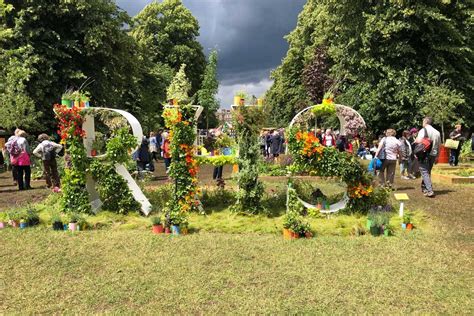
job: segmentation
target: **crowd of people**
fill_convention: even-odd
[[[38,136],[38,144],[34,150],[31,149],[27,139],[27,134],[24,130],[16,129],[13,136],[10,137],[2,149],[2,159],[10,166],[14,185],[18,185],[18,190],[27,190],[32,189],[31,184],[31,166],[32,162],[31,155],[38,157],[41,161],[43,166],[43,174],[48,188],[52,188],[53,192],[60,192],[60,180],[56,158],[63,150],[63,146],[51,140],[49,136],[43,133]]]
[[[428,197],[435,197],[430,177],[432,168],[440,153],[441,137],[439,132],[432,125],[432,120],[429,116],[423,120],[422,129],[412,128],[408,130],[404,130],[397,139],[395,129],[388,129],[369,146],[367,141],[356,135],[349,138],[335,130],[329,129],[316,129],[312,131],[322,145],[336,148],[340,151],[356,155],[362,159],[368,159],[382,186],[393,187],[398,161],[401,179],[412,180],[421,175],[422,181],[421,186],[424,194]],[[38,135],[38,144],[35,149],[31,150],[27,140],[27,133],[19,128],[8,140],[2,150],[1,161],[5,160],[11,167],[13,181],[20,191],[31,189],[31,172],[32,154],[41,160],[43,167],[43,174],[48,188],[52,188],[54,192],[60,192],[60,180],[56,158],[63,150],[63,146],[51,140],[47,134]],[[169,132],[165,130],[157,132],[151,132],[148,137],[144,137],[138,149],[134,151],[132,157],[136,162],[139,178],[142,178],[145,171],[154,172],[154,163],[160,159],[164,160],[165,172],[168,173],[171,162],[171,156]],[[278,161],[278,157],[285,153],[286,143],[284,129],[265,129],[260,133],[260,146],[263,157],[268,161]],[[455,147],[450,149],[449,165],[457,166],[462,145],[466,138],[463,134],[461,124],[456,124],[454,129],[449,135],[449,139],[454,141]],[[214,152],[214,144],[224,133],[219,129],[208,130],[204,146],[210,152]],[[222,167],[215,167],[213,178],[218,181],[222,180]]]

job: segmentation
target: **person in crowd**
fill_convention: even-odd
[[[369,151],[373,158],[374,156],[375,158],[375,154],[377,151],[378,146],[379,142],[378,140],[374,140],[372,143],[372,147],[370,147]]]
[[[400,141],[400,151],[399,158],[400,170],[401,178],[405,180],[408,180],[412,178],[410,176],[409,178],[410,172],[410,157],[412,153],[412,150],[411,145],[408,139],[410,136],[410,131],[406,130],[402,132],[402,136],[399,141]]]
[[[357,156],[361,158],[362,159],[368,159],[366,158],[370,153],[370,152],[368,148],[368,145],[366,141],[362,141],[357,151]]]
[[[285,149],[286,144],[285,137],[285,132],[284,128],[280,128],[279,131],[279,132],[281,139],[279,153],[281,154],[285,153],[286,147]]]
[[[323,146],[330,147],[335,147],[336,141],[331,129],[326,129],[324,136],[323,134],[322,142]]]
[[[317,130],[316,128],[315,135],[318,139],[320,144],[322,144],[323,140],[323,137],[321,129],[318,128]]]
[[[459,156],[462,146],[462,145],[465,140],[465,139],[462,135],[462,128],[461,124],[455,124],[455,129],[451,132],[449,136],[452,140],[459,141],[458,147],[455,149],[450,149],[450,153],[449,164],[452,166],[457,166],[459,161]]]
[[[259,141],[260,139],[260,147],[261,153],[263,157],[266,157],[266,141],[267,131],[261,131]]]
[[[30,183],[31,173],[29,147],[28,143],[26,139],[27,134],[25,131],[16,129],[15,136],[10,138],[8,142],[6,143],[6,147],[9,152],[13,168],[16,169],[16,174],[14,172],[14,178],[15,176],[18,184],[19,190],[32,189]]]
[[[418,129],[416,128],[411,128],[410,131],[410,136],[408,140],[411,146],[411,154],[409,158],[409,177],[412,179],[416,179],[416,178],[419,174],[419,164],[417,158],[414,153],[414,149],[416,145],[416,138],[418,133]]]
[[[271,136],[270,143],[271,144],[270,147],[272,157],[274,160],[278,158],[280,153],[282,138],[278,130],[274,130]]]
[[[150,132],[149,141],[149,150],[151,154],[151,159],[155,161],[159,160],[158,159],[158,146],[156,134],[155,132]]]
[[[336,142],[336,148],[341,152],[345,152],[347,148],[347,141],[345,136],[343,135],[338,135]]]
[[[271,143],[272,135],[273,131],[268,131],[265,138],[265,146],[266,144],[265,153],[265,157],[268,158],[270,157],[271,151]]]
[[[34,149],[33,154],[42,160],[45,179],[48,188],[53,188],[54,192],[60,192],[60,180],[57,165],[56,159],[56,155],[62,150],[62,145],[56,143],[50,140],[49,136],[43,133],[38,136],[38,140],[39,142],[38,146]]]
[[[171,166],[171,153],[169,135],[166,131],[162,133],[162,141],[163,143],[161,147],[163,155],[165,166],[165,170],[168,175],[170,164]]]
[[[425,157],[419,159],[419,168],[421,173],[422,179],[421,185],[422,191],[426,197],[430,197],[431,198],[435,196],[431,180],[431,171],[434,164],[439,155],[440,151],[440,147],[441,141],[440,133],[431,125],[433,121],[431,117],[425,117],[423,120],[423,128],[418,133],[416,140],[417,143],[420,143],[424,137],[428,137],[431,143],[431,148],[429,152]]]
[[[379,181],[382,186],[388,185],[389,187],[393,187],[396,167],[397,162],[397,158],[399,154],[400,148],[400,144],[399,140],[395,136],[397,132],[393,129],[388,129],[385,133],[385,137],[382,138],[375,154],[376,157],[380,157],[382,161],[382,166],[379,175]]]
[[[142,142],[138,150],[136,157],[137,164],[138,176],[140,179],[143,178],[143,173],[146,169],[147,171],[147,166],[151,161],[151,155],[149,151],[149,143],[146,137],[143,137]]]

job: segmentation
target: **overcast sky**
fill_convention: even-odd
[[[228,108],[232,102],[234,92],[242,90],[259,97],[271,86],[270,71],[278,66],[285,55],[288,47],[287,42],[283,37],[296,27],[297,15],[301,10],[306,0],[183,0],[184,5],[189,9],[198,20],[200,25],[200,41],[207,55],[211,49],[216,48],[219,54],[218,74],[220,83],[219,93],[218,97],[221,101],[221,107]],[[119,6],[133,16],[143,9],[152,0],[115,0]]]

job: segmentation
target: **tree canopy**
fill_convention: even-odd
[[[429,0],[421,1],[399,0],[372,1],[354,0],[332,0],[326,1],[308,0],[298,19],[297,26],[287,37],[290,47],[281,65],[273,72],[274,84],[267,94],[266,101],[273,111],[276,122],[284,125],[302,107],[312,104],[310,93],[315,91],[310,79],[303,82],[305,71],[312,68],[311,78],[326,77],[337,82],[337,102],[353,106],[363,115],[370,129],[380,131],[389,127],[402,128],[420,124],[424,103],[423,94],[430,92],[426,89],[442,81],[444,89],[465,100],[457,103],[456,110],[459,119],[467,123],[474,121],[473,106],[473,67],[474,57],[472,48],[472,9],[465,1],[447,0]],[[323,57],[330,67],[314,67],[315,61],[321,60],[321,47],[327,49]]]
[[[217,51],[213,50],[210,55],[204,74],[201,89],[198,91],[197,96],[198,104],[204,107],[201,123],[201,127],[207,129],[210,127],[216,127],[217,123],[217,119],[215,114],[219,107],[219,101],[215,98],[218,92],[218,88],[219,84],[217,78],[217,62],[218,58]]]

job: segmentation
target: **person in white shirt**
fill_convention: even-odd
[[[44,175],[46,179],[47,187],[49,188],[53,187],[53,192],[60,192],[60,180],[57,167],[56,156],[62,149],[62,145],[56,143],[50,140],[48,134],[39,134],[38,140],[40,143],[33,152],[33,154],[42,160],[44,169]]]
[[[431,171],[434,164],[439,155],[440,151],[440,147],[441,139],[439,131],[432,127],[431,125],[433,121],[431,117],[425,117],[423,120],[423,129],[420,130],[416,139],[416,142],[421,142],[422,138],[426,136],[430,139],[431,143],[431,147],[430,151],[426,156],[422,158],[418,157],[419,163],[419,168],[422,176],[421,189],[425,196],[429,197],[433,197],[435,196],[432,185],[431,178]]]
[[[397,160],[400,150],[400,144],[399,140],[395,138],[396,132],[394,129],[388,129],[385,133],[385,137],[381,139],[380,143],[375,156],[380,158],[382,160],[382,164],[381,169],[379,175],[379,181],[382,186],[388,185],[389,187],[393,187]]]

